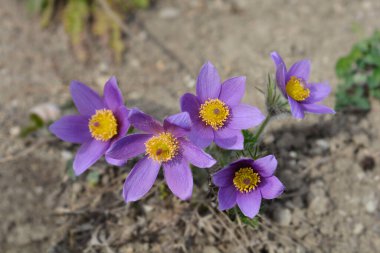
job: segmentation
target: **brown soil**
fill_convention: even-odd
[[[1,124],[0,135],[0,252],[58,252],[203,252],[207,253],[230,252],[377,252],[380,247],[380,167],[380,103],[373,100],[373,110],[367,115],[308,116],[303,122],[287,119],[280,119],[272,124],[264,140],[265,147],[279,158],[278,175],[288,189],[281,199],[267,202],[257,230],[232,221],[214,208],[216,202],[207,193],[207,182],[196,188],[192,202],[181,202],[167,193],[160,180],[147,198],[130,205],[124,205],[120,192],[128,168],[113,168],[100,161],[91,169],[100,173],[100,181],[95,187],[89,184],[85,175],[74,179],[67,174],[67,164],[78,147],[57,141],[44,129],[24,139],[18,137],[19,129],[28,123],[29,109],[36,105],[47,102],[63,106],[70,101],[68,86],[70,80],[78,79],[99,90],[110,75],[117,76],[128,106],[136,106],[159,117],[178,111],[178,99],[182,93],[194,90],[194,79],[202,63],[207,59],[215,63],[223,77],[245,74],[249,80],[246,101],[263,108],[264,97],[255,87],[264,88],[267,72],[273,73],[273,65],[268,55],[273,50],[279,51],[288,63],[306,57],[313,60],[312,79],[318,81],[329,80],[335,90],[337,82],[333,69],[337,58],[345,54],[357,40],[369,35],[378,27],[379,1],[320,0],[316,1],[286,0],[250,1],[246,0],[180,1],[162,0],[151,10],[139,12],[135,21],[129,24],[130,35],[126,40],[128,48],[122,65],[114,66],[108,50],[95,44],[90,47],[90,59],[85,63],[79,63],[72,54],[68,40],[61,26],[54,26],[42,31],[35,16],[27,13],[22,1],[0,0],[0,120]],[[332,107],[334,99],[332,95],[326,103]],[[205,175],[198,174],[198,184]]]

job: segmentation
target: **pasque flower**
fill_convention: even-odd
[[[215,185],[219,187],[218,197],[220,210],[224,210],[232,208],[237,204],[245,216],[252,218],[259,212],[262,198],[267,199],[273,199],[281,195],[285,188],[283,184],[278,179],[274,174],[277,166],[277,160],[273,155],[270,155],[254,160],[246,158],[238,160],[219,171],[214,174],[212,178]]]
[[[324,105],[318,104],[317,103],[323,101],[329,94],[332,88],[326,83],[309,83],[308,81],[310,73],[311,64],[309,60],[301,60],[292,65],[288,72],[284,62],[280,55],[276,52],[272,52],[271,56],[276,66],[276,80],[278,86],[289,103],[293,117],[301,119],[304,118],[304,114],[305,112],[317,114],[332,114],[336,112],[334,110]]]
[[[226,149],[243,149],[244,139],[241,130],[251,128],[257,126],[263,121],[265,117],[257,108],[240,102],[245,92],[245,77],[241,76],[231,78],[221,83],[219,75],[215,67],[209,61],[201,68],[196,85],[196,96],[189,93],[184,94],[181,99],[181,110],[189,113],[193,124],[189,137],[191,141],[200,147],[204,148],[210,145],[213,141],[219,146]]]
[[[126,202],[135,201],[141,198],[150,190],[156,179],[161,165],[163,166],[165,179],[168,186],[173,193],[181,199],[185,200],[191,197],[193,186],[193,178],[189,163],[201,168],[209,168],[217,162],[209,155],[189,141],[186,137],[189,133],[191,128],[191,121],[187,112],[180,113],[167,117],[162,125],[152,117],[136,109],[132,109],[129,116],[129,120],[132,126],[146,133],[140,133],[132,134],[122,138],[113,144],[111,148],[106,152],[106,157],[113,159],[126,161],[131,158],[144,153],[144,157],[134,166],[125,181],[123,189],[123,195]]]
[[[102,97],[96,92],[84,84],[77,81],[72,81],[70,87],[70,91],[75,105],[80,115],[72,115],[64,116],[49,127],[49,130],[59,138],[65,141],[69,142],[82,144],[75,157],[73,165],[74,171],[76,175],[80,175],[92,165],[101,157],[102,157],[113,142],[126,134],[130,125],[128,119],[129,110],[123,105],[124,102],[115,77],[111,77],[104,86],[104,96]],[[122,165],[121,161],[108,158],[108,162],[115,165]]]

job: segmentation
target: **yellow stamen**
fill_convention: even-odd
[[[96,110],[96,112],[91,118],[89,122],[89,130],[93,138],[97,140],[103,141],[107,141],[113,137],[117,134],[117,121],[112,111],[107,109],[103,109],[101,110]]]
[[[253,171],[251,167],[245,167],[247,168],[242,168],[235,172],[235,176],[233,180],[233,183],[238,190],[243,193],[247,193],[255,189],[261,181],[260,178],[259,174]]]
[[[225,103],[218,99],[208,99],[206,102],[201,105],[199,113],[199,116],[205,124],[210,126],[214,129],[216,130],[224,126],[224,125],[228,118],[230,114],[229,108],[228,107]]]
[[[155,136],[154,136],[148,140],[145,144],[146,150],[147,155],[152,159],[158,162],[167,162],[171,160],[177,155],[179,147],[177,139],[170,133],[165,132]]]
[[[307,87],[306,89],[303,80],[300,79],[294,76],[292,76],[286,85],[286,91],[288,95],[292,98],[297,101],[303,101],[306,99],[310,96],[310,91]]]

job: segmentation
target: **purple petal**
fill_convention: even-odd
[[[118,166],[120,167],[121,166],[125,165],[127,161],[125,160],[120,160],[111,158],[106,155],[105,158],[106,162],[111,165]]]
[[[114,113],[115,116],[117,120],[118,126],[118,132],[116,136],[114,138],[115,140],[119,139],[124,136],[127,133],[130,126],[129,120],[128,119],[128,115],[130,111],[124,106],[120,106]]]
[[[303,79],[305,81],[307,81],[309,78],[311,66],[311,62],[308,60],[301,60],[292,65],[287,74],[287,80],[286,80],[287,82],[289,78],[293,76]]]
[[[269,155],[258,159],[253,162],[253,168],[259,173],[261,177],[269,177],[273,175],[277,167],[277,161],[274,155]]]
[[[73,165],[74,171],[77,176],[81,174],[91,166],[100,158],[101,158],[108,148],[110,144],[110,142],[104,142],[93,139],[89,141],[84,143],[83,143],[77,152],[74,160]]]
[[[77,81],[72,81],[70,86],[70,90],[74,104],[75,104],[77,109],[80,114],[85,115],[91,115],[95,114],[96,110],[104,109],[106,107],[105,106],[102,99],[97,92],[96,92],[84,84]]]
[[[284,185],[280,182],[278,178],[274,176],[270,176],[272,177],[262,178],[261,177],[261,182],[259,188],[261,192],[262,197],[265,199],[272,199],[276,198],[282,194],[285,189]]]
[[[196,85],[196,93],[201,102],[205,102],[207,99],[214,98],[218,98],[221,90],[221,83],[219,75],[216,68],[209,62],[207,62],[207,63],[203,65],[198,76],[198,77]]]
[[[167,117],[164,121],[164,130],[169,132],[173,134],[177,137],[187,136],[190,132],[192,123],[189,115],[188,112],[183,112]]]
[[[310,97],[309,97],[303,102],[306,103],[315,103],[319,102],[323,100],[330,94],[331,90],[331,88],[329,84],[327,83],[311,83],[306,87],[310,89]]]
[[[211,144],[214,139],[214,133],[211,127],[205,126],[204,127],[203,123],[197,122],[193,122],[193,127],[192,125],[191,131],[188,137],[191,141],[193,143],[199,147],[201,148],[205,148]]]
[[[181,98],[180,105],[181,103],[181,111],[186,112],[188,112],[190,117],[193,122],[198,122],[200,121],[199,117],[199,113],[200,105],[198,98],[194,95],[189,93],[185,93]]]
[[[108,151],[107,150],[106,157],[116,160],[125,161],[129,159],[141,154],[145,152],[145,142],[151,138],[153,136],[150,134],[132,134],[118,140],[118,141],[114,142]]]
[[[221,87],[221,90],[219,98],[221,100],[231,107],[238,105],[243,97],[245,92],[245,85],[246,77],[244,76],[237,76],[239,77],[234,77],[224,81]]]
[[[260,209],[261,201],[262,197],[260,191],[258,190],[254,190],[248,193],[242,193],[238,192],[237,197],[237,203],[244,215],[252,219],[253,218],[257,215]]]
[[[228,128],[235,129],[246,129],[255,127],[262,123],[265,118],[265,117],[258,108],[249,105],[243,104],[238,105],[232,108],[232,116],[231,120],[228,125]]]
[[[104,87],[104,101],[107,107],[112,110],[114,111],[118,109],[119,107],[123,105],[124,101],[120,90],[117,84],[117,81],[115,77],[111,77],[106,83]]]
[[[123,196],[126,202],[136,201],[142,198],[152,187],[157,177],[160,168],[160,164],[151,159],[145,157],[138,162],[137,162],[127,177],[124,184],[123,189]]]
[[[229,209],[230,209],[236,205],[237,193],[237,191],[234,185],[233,185],[226,187],[222,187],[219,189],[218,196],[219,204],[218,209],[222,211]]]
[[[145,132],[154,134],[163,132],[164,130],[160,123],[152,117],[148,115],[137,109],[132,109],[129,114],[129,122],[136,128],[140,130]]]
[[[283,65],[285,69],[285,73],[286,71],[286,66],[281,56],[275,51],[270,53],[271,57],[275,64],[277,69],[278,69],[280,65]]]
[[[213,166],[216,162],[216,160],[211,156],[202,150],[202,149],[188,141],[184,139],[181,139],[180,142],[182,150],[182,153],[185,159],[192,164],[200,168],[209,168]]]
[[[222,148],[232,150],[242,150],[244,146],[244,138],[242,133],[241,130],[227,128],[227,127],[220,130],[218,130],[214,132],[215,136],[215,144]]]
[[[307,112],[317,114],[335,114],[335,111],[332,109],[324,105],[316,104],[302,104],[302,108]]]
[[[304,111],[302,106],[296,101],[289,96],[288,97],[288,101],[290,106],[291,112],[294,118],[301,119],[305,118],[304,117]]]
[[[60,119],[55,122],[49,127],[49,131],[51,132],[63,141],[75,143],[83,143],[90,140],[92,138],[88,126],[89,120],[86,116],[78,115],[67,115],[69,116],[64,116]]]
[[[279,65],[276,70],[276,81],[277,85],[280,89],[284,96],[287,97],[286,88],[286,69],[285,65]]]
[[[218,171],[212,175],[212,180],[215,185],[219,187],[226,187],[232,185],[233,185],[233,180],[236,170],[230,166],[228,166]]]
[[[168,186],[173,193],[175,195],[181,199],[186,200],[190,198],[192,194],[193,186],[193,178],[191,170],[188,163],[185,159],[181,159],[181,160],[174,162],[163,163],[164,171],[164,175]]]

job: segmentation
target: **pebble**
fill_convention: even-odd
[[[218,253],[220,252],[216,247],[212,246],[206,246],[203,251],[203,253]]]
[[[363,231],[364,227],[363,224],[359,223],[355,224],[353,231],[353,232],[355,235],[359,234]]]
[[[168,8],[163,8],[159,13],[159,17],[163,19],[173,19],[180,15],[178,14],[180,13],[178,9],[170,7],[166,7]]]
[[[10,128],[9,132],[12,137],[20,136],[19,135],[21,131],[21,128],[18,126],[14,126]]]
[[[376,211],[378,203],[378,201],[374,199],[370,199],[372,200],[368,200],[365,205],[366,211],[369,213],[374,213]]]
[[[289,226],[292,220],[292,214],[290,210],[286,208],[276,208],[274,212],[274,219],[279,225],[284,226]]]
[[[31,114],[35,114],[39,117],[45,122],[55,121],[56,120],[60,117],[61,113],[61,112],[57,105],[56,105],[52,103],[42,103],[31,108],[30,112]]]

